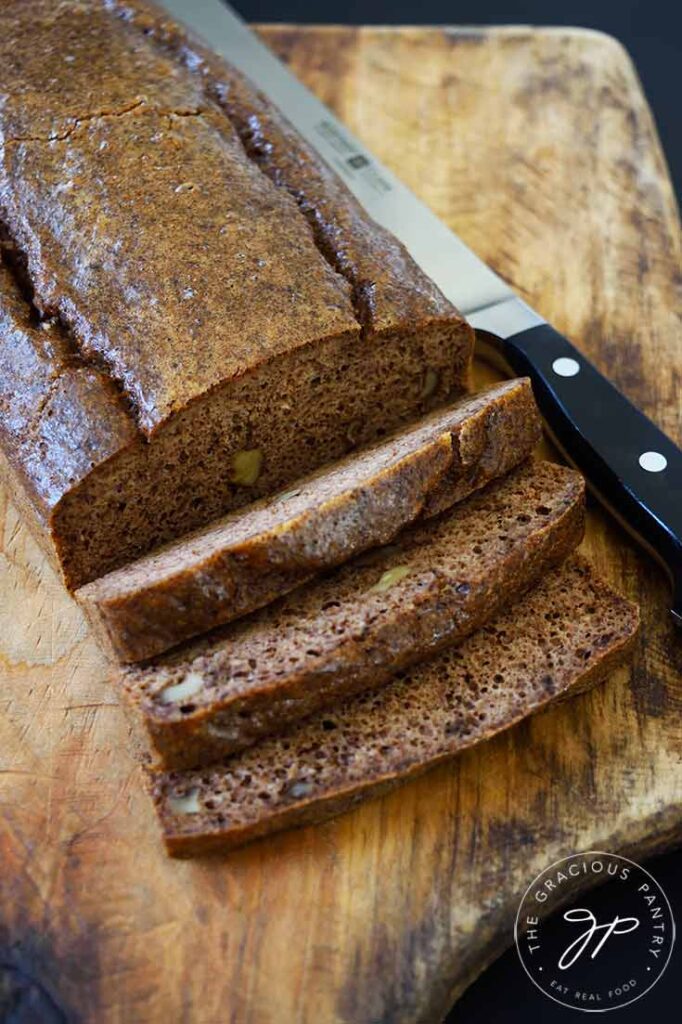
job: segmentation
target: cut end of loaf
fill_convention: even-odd
[[[301,480],[273,497],[253,504],[242,513],[225,517],[81,588],[76,595],[106,649],[122,662],[144,661],[196,635],[250,613],[300,584],[307,576],[336,565],[369,548],[388,543],[400,530],[419,517],[430,517],[459,502],[527,457],[539,438],[540,424],[528,379],[500,383],[437,411],[378,442]]]
[[[220,516],[278,490],[459,395],[466,389],[471,330],[460,320],[448,324],[426,325],[423,330],[392,332],[370,340],[342,337],[304,348],[266,364],[185,407],[160,428],[149,443],[139,437],[115,455],[95,467],[76,488],[67,489],[52,513],[51,530],[67,585],[72,590]],[[234,458],[244,452],[259,452],[258,473],[245,484],[232,471]],[[438,375],[438,387],[427,395],[423,394],[425,373],[429,366]]]

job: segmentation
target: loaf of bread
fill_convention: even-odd
[[[79,586],[229,511],[280,488],[464,391],[471,357],[472,331],[398,242],[370,220],[341,184],[268,104],[216,57],[204,62],[176,28],[142,5],[102,0],[7,0],[0,8],[0,202],[3,265],[0,271],[0,450],[17,497],[70,587]]]
[[[401,529],[419,517],[429,517],[447,508],[525,460],[540,437],[540,425],[528,379],[502,383],[434,413],[418,423],[295,484],[294,488],[222,519],[80,589],[76,594],[103,646],[122,662],[134,662],[155,656],[193,636],[243,616],[293,589],[315,573],[341,563],[369,548],[388,543]]]
[[[382,792],[510,726],[547,705],[581,691],[603,679],[631,650],[638,628],[638,609],[599,580],[585,560],[576,558],[551,573],[520,602],[458,646],[409,671],[379,691],[362,694],[220,764],[192,772],[150,773],[150,786],[169,853],[182,856],[235,847],[281,829],[321,821]]]
[[[120,674],[124,692],[153,757],[166,767],[191,767],[231,753],[352,693],[384,684],[397,671],[461,640],[521,593],[576,546],[583,535],[583,479],[571,470],[549,463],[530,463],[438,518],[406,529],[388,546],[365,555],[222,631],[215,639],[201,639],[189,648],[141,668],[131,668]]]

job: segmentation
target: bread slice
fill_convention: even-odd
[[[0,238],[7,242],[0,278],[0,459],[39,538],[72,589],[234,509],[245,506],[466,391],[474,332],[394,237],[374,223],[334,175],[290,128],[285,149],[262,140],[270,155],[266,168],[247,136],[266,111],[273,127],[281,116],[244,82],[238,118],[217,101],[216,85],[234,72],[216,57],[210,78],[181,43],[181,30],[143,4],[66,0],[56,8],[52,0],[5,0],[0,6],[0,59],[3,101],[0,105]],[[277,167],[294,162],[306,179],[295,181]]]
[[[148,659],[193,636],[240,617],[281,596],[320,570],[334,566],[369,548],[385,544],[418,516],[431,517],[525,460],[540,437],[540,424],[528,379],[501,383],[432,414],[423,421],[296,484],[295,488],[224,519],[83,587],[76,594],[103,646],[122,663]]]
[[[360,695],[222,763],[199,771],[150,774],[150,787],[168,851],[177,857],[231,848],[282,829],[324,820],[419,773],[510,726],[551,703],[587,689],[605,677],[631,651],[638,627],[638,609],[598,579],[586,561],[576,558],[552,572],[522,600],[460,645],[413,669],[379,691]]]
[[[154,753],[166,767],[189,767],[227,755],[347,695],[385,683],[397,671],[461,640],[530,586],[551,566],[564,558],[582,539],[584,484],[579,474],[555,464],[530,462],[437,519],[405,530],[391,545],[365,555],[311,585],[300,588],[246,620],[223,630],[214,641],[200,640],[188,649],[144,668],[130,668],[121,675],[125,694],[139,714]]]

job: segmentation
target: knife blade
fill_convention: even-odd
[[[400,239],[416,262],[475,328],[480,354],[509,372],[530,376],[547,430],[565,457],[583,473],[596,497],[665,568],[673,586],[672,616],[682,626],[682,450],[646,417],[570,342],[533,310],[355,137],[337,117],[306,88],[223,0],[161,0],[161,6],[218,54],[242,72],[283,113],[291,124],[336,172],[373,219]]]

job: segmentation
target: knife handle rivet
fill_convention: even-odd
[[[580,364],[574,359],[565,357],[555,359],[552,365],[553,371],[558,375],[564,377],[571,377],[577,375],[580,371]]]
[[[657,473],[666,469],[667,465],[667,460],[663,454],[655,451],[648,451],[641,454],[638,461],[641,468],[648,472]]]

